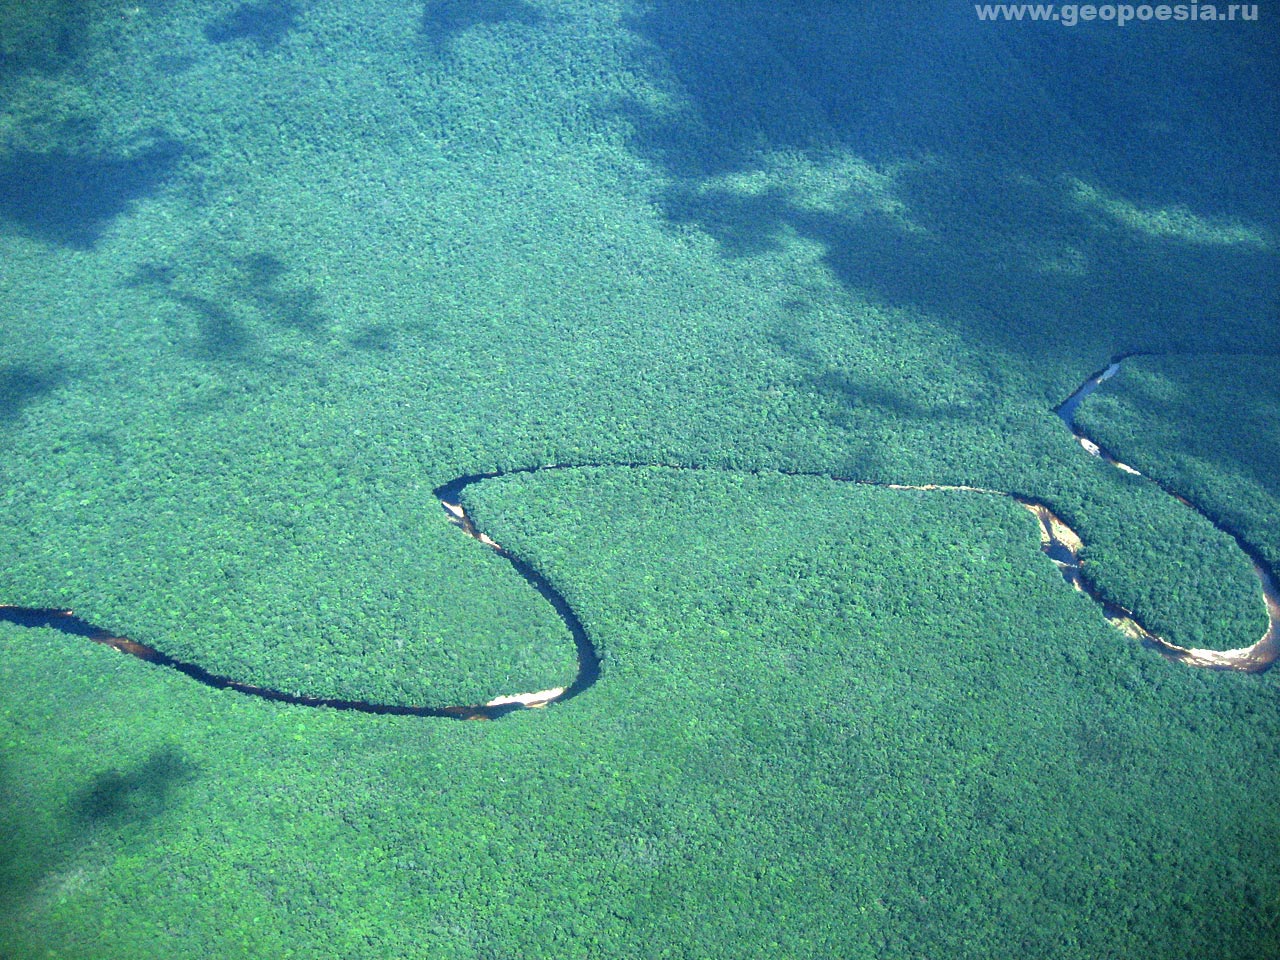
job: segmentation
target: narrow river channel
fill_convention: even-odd
[[[460,503],[466,487],[505,475],[600,467],[639,468],[658,464],[558,464],[458,477],[435,489],[448,521],[466,535],[499,554],[557,613],[576,644],[578,673],[568,686],[535,692],[498,695],[483,705],[428,707],[315,697],[279,691],[212,673],[197,664],[185,662],[80,619],[73,611],[0,605],[0,620],[30,627],[50,627],[108,645],[123,653],[176,670],[205,685],[290,704],[380,714],[467,719],[494,719],[514,710],[543,707],[568,700],[591,688],[600,675],[600,660],[595,647],[576,612],[562,594],[528,562],[505,549],[473,524]],[[1080,556],[1083,545],[1076,533],[1042,502],[1013,496],[1040,521],[1041,547],[1069,584],[1093,597],[1107,618],[1121,630],[1169,658],[1191,666],[1254,672],[1268,669],[1280,655],[1280,598],[1274,578],[1250,547],[1228,530],[1242,550],[1249,556],[1258,577],[1270,624],[1263,638],[1249,647],[1226,651],[1180,648],[1139,625],[1131,612],[1104,599],[1082,574]],[[1139,471],[1115,459],[1078,429],[1074,417],[1082,401],[1121,369],[1122,357],[1091,376],[1055,411],[1089,454],[1133,475]],[[1002,491],[965,486],[880,484],[817,473],[795,473],[787,475],[817,477],[900,490],[958,490],[994,496],[1013,497]],[[1161,487],[1191,509],[1198,509],[1174,491]]]

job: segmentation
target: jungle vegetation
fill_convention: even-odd
[[[1125,361],[1121,374],[1085,403],[1077,420],[1109,448],[1124,451],[1134,465],[1189,498],[1218,524],[1237,533],[1273,569],[1280,569],[1280,527],[1275,510],[1280,494],[1280,358],[1275,355],[1170,355],[1158,357],[1135,357]]]
[[[221,675],[306,695],[439,707],[565,684],[577,670],[569,629],[509,563],[448,524],[432,491],[463,476],[507,472],[465,487],[476,525],[537,570],[571,603],[602,659],[599,682],[569,702],[480,723],[303,708],[210,688],[70,635],[0,623],[0,955],[7,957],[1017,957],[1268,958],[1280,953],[1280,851],[1267,814],[1280,771],[1274,677],[1197,672],[1161,659],[1113,629],[1039,551],[1035,521],[1008,496],[854,484],[963,484],[1043,500],[1083,535],[1090,581],[1174,643],[1227,648],[1253,643],[1264,627],[1256,580],[1227,527],[1276,564],[1277,273],[1275,24],[1083,25],[979,23],[965,5],[696,3],[679,0],[480,0],[114,3],[0,2],[0,604],[58,608]],[[1052,411],[1092,370],[1139,351],[1079,412],[1085,430],[1204,511],[1087,456]]]

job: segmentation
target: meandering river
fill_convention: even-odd
[[[520,576],[552,606],[575,641],[578,663],[577,677],[566,687],[496,696],[486,704],[437,708],[307,696],[283,692],[212,673],[196,664],[178,660],[158,650],[83,621],[73,611],[0,606],[0,620],[27,626],[48,626],[111,646],[120,652],[170,668],[214,688],[229,689],[270,700],[299,705],[384,714],[465,719],[493,719],[514,710],[541,707],[571,699],[593,686],[600,674],[598,653],[576,612],[560,592],[524,560],[504,548],[476,527],[460,503],[466,487],[505,475],[497,472],[457,477],[434,490],[448,520],[466,535],[505,558]],[[873,484],[858,479],[815,473],[790,473],[903,490],[956,490],[1013,498],[1036,516],[1040,524],[1042,549],[1057,566],[1068,583],[1093,597],[1107,618],[1120,629],[1167,657],[1192,666],[1255,672],[1269,668],[1280,655],[1280,597],[1274,577],[1250,547],[1228,530],[1254,565],[1270,622],[1264,637],[1252,646],[1226,651],[1190,649],[1171,644],[1139,624],[1131,612],[1104,599],[1081,573],[1080,553],[1084,545],[1072,529],[1043,503],[996,490],[964,486]],[[1137,470],[1117,460],[1079,430],[1074,416],[1083,400],[1120,369],[1123,357],[1091,376],[1055,411],[1087,452],[1126,472],[1138,474]],[[654,465],[632,463],[624,464],[557,464],[511,470],[506,475],[607,466],[636,468]],[[1162,489],[1193,509],[1198,508],[1162,484]]]

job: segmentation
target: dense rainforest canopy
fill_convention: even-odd
[[[1040,551],[1035,520],[1005,493],[1045,502],[1084,538],[1083,571],[1100,593],[1176,644],[1223,649],[1252,644],[1267,626],[1247,553],[1280,563],[1280,396],[1277,23],[982,23],[968,4],[516,0],[27,2],[0,6],[0,604],[74,610],[87,621],[237,681],[307,696],[441,707],[570,684],[579,668],[571,626],[514,565],[449,524],[434,491],[471,475],[462,500],[475,523],[568,601],[601,659],[599,681],[572,700],[479,723],[313,709],[211,688],[72,635],[0,623],[0,955],[18,957],[1021,957],[1264,958],[1280,954],[1280,850],[1267,813],[1280,777],[1276,676],[1197,671],[1162,658],[1112,627]],[[1087,455],[1053,411],[1079,384],[1119,354],[1137,354],[1078,411],[1081,427],[1147,476],[1131,476]]]

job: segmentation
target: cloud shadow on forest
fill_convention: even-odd
[[[239,40],[247,40],[253,42],[261,52],[277,47],[296,25],[300,11],[296,3],[263,0],[255,3],[245,3],[204,27],[204,35],[210,43],[223,44]]]
[[[66,374],[62,368],[54,366],[25,364],[9,364],[0,366],[0,423],[16,421],[25,407],[51,392],[67,379]]]
[[[45,151],[17,150],[0,159],[0,216],[13,222],[30,235],[42,241],[75,249],[89,249],[96,243],[111,221],[127,212],[135,202],[156,192],[174,173],[186,150],[180,142],[161,133],[144,149],[128,154],[61,149]]]
[[[1138,349],[1257,350],[1260,314],[1277,308],[1275,292],[1259,290],[1276,270],[1280,220],[1264,201],[1280,152],[1280,70],[1275,27],[1257,23],[1192,39],[1163,32],[1132,36],[1115,29],[1067,31],[1057,24],[994,28],[954,4],[931,15],[878,0],[855,9],[828,1],[797,8],[749,0],[727,17],[717,7],[658,0],[629,23],[653,51],[652,73],[671,78],[680,106],[660,110],[634,100],[616,105],[632,128],[634,152],[667,170],[673,184],[662,199],[668,219],[715,235],[727,256],[746,256],[776,248],[795,235],[820,245],[831,272],[848,288],[892,307],[916,308],[947,324],[976,347],[1030,359]],[[828,188],[851,159],[892,183],[892,206],[813,201],[782,175],[761,186],[758,175],[776,157],[805,158]],[[1216,244],[1136,231],[1078,200],[1082,184],[1149,216],[1259,225],[1268,245]],[[1221,292],[1229,284],[1251,296],[1247,310]]]
[[[532,27],[544,22],[545,17],[536,7],[524,0],[426,0],[420,24],[420,33],[426,46],[437,53],[447,50],[457,36],[477,26],[511,23]]]
[[[78,871],[64,865],[96,830],[134,829],[165,812],[174,803],[179,788],[195,779],[200,771],[176,746],[164,746],[152,751],[145,759],[124,768],[114,767],[101,770],[67,797],[63,814],[51,822],[32,820],[28,806],[31,801],[19,779],[20,772],[10,763],[0,763],[0,830],[7,840],[0,848],[0,898],[24,897]]]
[[[126,282],[127,287],[156,290],[167,300],[184,308],[195,319],[196,333],[190,348],[193,356],[210,361],[252,361],[257,339],[253,329],[260,321],[280,329],[294,330],[313,340],[322,336],[332,323],[322,308],[322,297],[315,287],[289,278],[289,266],[272,252],[258,251],[245,256],[230,258],[225,262],[225,276],[218,278],[228,290],[226,298],[215,298],[180,281],[178,269],[172,264],[156,262],[141,263]]]
[[[78,822],[88,825],[126,818],[133,824],[161,814],[172,801],[175,788],[195,777],[196,771],[190,761],[177,748],[165,747],[155,751],[145,760],[126,770],[111,768],[95,775],[92,781],[76,792],[70,800],[70,812]]]
[[[89,47],[93,11],[89,4],[66,0],[57,4],[55,15],[35,4],[10,4],[4,24],[12,40],[0,54],[0,79],[6,79],[31,71],[51,75],[59,73],[85,54]]]

